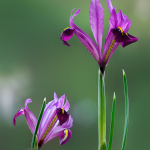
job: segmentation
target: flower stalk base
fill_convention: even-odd
[[[98,145],[98,150],[106,150],[106,107],[105,92],[104,76],[104,73],[102,74],[99,68],[98,75],[98,141],[99,147]]]

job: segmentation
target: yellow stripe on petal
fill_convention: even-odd
[[[109,48],[105,57],[104,61],[105,63],[108,59],[108,57],[109,57],[115,43],[115,39],[113,38],[112,42]]]
[[[62,114],[64,114],[64,110],[65,109],[61,108],[62,110]]]
[[[66,30],[69,29],[71,29],[71,27],[68,27],[64,29],[61,34]]]
[[[66,140],[67,136],[68,138],[68,130],[66,129],[64,130],[65,136],[63,140],[63,141]]]
[[[124,34],[124,32],[121,27],[117,27],[120,31],[122,34],[123,36]]]
[[[43,141],[49,132],[52,127],[56,121],[57,119],[57,115],[56,115],[50,124],[43,136],[41,140],[42,141]]]

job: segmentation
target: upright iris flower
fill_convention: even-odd
[[[114,6],[114,9],[110,0],[106,0],[111,17],[109,19],[109,28],[107,36],[105,40],[102,57],[101,54],[102,40],[104,24],[104,13],[103,8],[100,3],[99,0],[91,0],[90,8],[89,9],[90,21],[91,29],[93,33],[97,46],[90,37],[82,30],[77,26],[75,25],[73,21],[74,17],[80,13],[80,9],[79,9],[72,15],[74,9],[72,10],[70,20],[70,26],[72,27],[65,28],[60,37],[64,45],[71,46],[66,42],[72,37],[74,33],[77,37],[93,56],[98,63],[101,71],[103,73],[108,62],[110,58],[120,44],[121,44],[122,48],[138,40],[139,39],[127,33],[131,25],[131,22],[126,15],[124,15],[120,9],[118,14],[117,14]]]
[[[45,108],[38,130],[37,135],[38,146],[39,148],[47,142],[52,139],[60,135],[60,144],[62,145],[67,143],[71,137],[72,133],[70,129],[68,129],[72,127],[73,120],[69,114],[67,113],[68,109],[69,111],[70,105],[67,99],[65,104],[64,105],[65,95],[61,96],[58,100],[56,93],[54,93],[54,100],[48,103]],[[21,108],[15,115],[13,119],[13,124],[16,125],[16,118],[19,116],[24,114],[28,125],[33,135],[37,122],[37,120],[33,113],[28,109],[27,104],[32,102],[32,100],[31,99],[27,99],[25,102],[25,108]]]

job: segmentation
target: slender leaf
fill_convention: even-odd
[[[122,146],[122,150],[124,150],[126,141],[127,131],[128,127],[129,115],[129,103],[128,94],[127,85],[127,81],[126,76],[124,70],[123,71],[123,75],[124,87],[125,101],[125,119],[124,132]]]
[[[46,98],[44,98],[44,99],[41,110],[40,115],[39,115],[36,127],[34,133],[32,140],[31,147],[32,150],[36,149],[38,148],[34,146],[37,146],[36,141],[36,137],[37,133],[40,123],[40,122],[42,118],[43,113],[45,108],[46,102]]]
[[[113,137],[114,125],[115,109],[115,105],[116,101],[115,91],[114,94],[113,101],[112,110],[111,123],[110,134],[108,148],[108,150],[111,150],[112,142]]]

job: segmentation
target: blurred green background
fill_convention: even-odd
[[[30,110],[38,117],[44,96],[47,98],[47,102],[53,100],[54,90],[60,98],[64,93],[69,100],[71,107],[69,111],[74,120],[72,130],[73,135],[70,141],[65,145],[59,147],[59,137],[55,138],[44,145],[41,149],[66,150],[80,150],[85,149],[97,150],[98,146],[97,123],[97,81],[98,67],[97,63],[87,50],[78,40],[75,36],[69,41],[70,47],[63,45],[60,39],[60,35],[63,29],[69,26],[69,20],[71,12],[73,8],[81,8],[81,13],[73,20],[76,24],[94,39],[90,28],[89,13],[90,0],[24,0],[1,0],[0,3],[0,120],[0,149],[11,150],[25,150],[30,149],[32,135],[28,127],[24,116],[18,117],[16,125],[14,128],[12,121],[14,115],[18,109],[24,107],[24,103],[27,98],[31,98],[33,102],[28,105]],[[125,150],[135,149],[138,150],[145,149],[149,149],[150,118],[149,115],[150,110],[149,107],[150,103],[149,98],[149,79],[150,75],[149,66],[149,59],[150,53],[149,49],[150,33],[149,29],[150,17],[150,0],[112,0],[112,4],[116,7],[117,13],[121,7],[122,12],[130,18],[132,23],[129,33],[139,38],[139,41],[124,48],[119,46],[110,60],[105,73],[107,109],[107,142],[109,137],[113,93],[116,92],[116,110],[114,134],[112,150],[120,150],[122,142],[124,125],[125,107],[122,69],[124,69],[127,76],[130,105],[129,126]],[[109,25],[108,21],[110,16],[105,0],[100,0],[104,10],[105,21],[103,37],[103,46]]]

